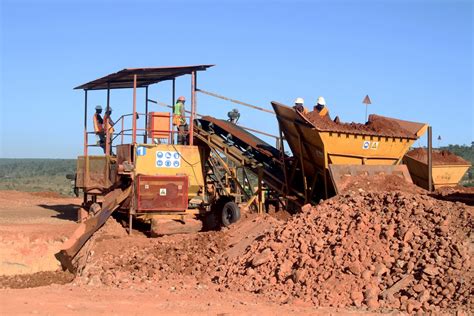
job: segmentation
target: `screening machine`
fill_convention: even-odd
[[[219,221],[221,225],[227,226],[237,221],[240,217],[240,208],[235,202],[236,192],[223,184],[216,174],[220,161],[211,163],[211,148],[205,143],[194,137],[196,112],[196,79],[198,71],[204,71],[214,65],[197,65],[191,66],[125,69],[87,83],[75,88],[84,90],[85,96],[84,131],[84,154],[78,158],[75,186],[76,192],[82,191],[84,199],[79,214],[81,225],[56,256],[67,269],[74,270],[72,260],[84,244],[96,230],[100,228],[115,210],[128,216],[130,233],[134,218],[151,224],[151,235],[197,232],[202,229],[204,220],[211,218]],[[120,116],[115,122],[114,127],[121,130],[116,133],[106,127],[105,155],[89,155],[89,151],[99,145],[88,139],[95,134],[87,130],[88,112],[88,93],[93,90],[107,90],[106,113],[110,108],[110,94],[113,89],[133,88],[132,113]],[[187,134],[188,144],[176,144],[176,131],[172,129],[170,112],[148,112],[148,90],[150,85],[165,81],[171,81],[173,105],[175,100],[175,79],[184,75],[191,75],[191,109],[185,119],[189,126]],[[137,113],[137,89],[145,90],[145,113]]]
[[[427,126],[424,124],[385,118],[405,128],[409,135],[399,136],[338,130],[319,126],[294,109],[276,102],[271,102],[279,125],[280,133],[275,147],[254,135],[255,130],[239,126],[232,122],[197,114],[196,92],[217,95],[196,88],[197,73],[206,70],[214,65],[197,65],[173,67],[136,68],[125,69],[79,86],[85,93],[84,132],[84,154],[78,158],[74,189],[83,193],[84,200],[78,214],[81,224],[56,256],[67,269],[74,271],[73,260],[83,245],[106,221],[113,212],[127,216],[130,233],[134,219],[150,224],[151,235],[156,236],[177,233],[197,232],[210,223],[227,226],[239,220],[241,201],[248,205],[256,202],[258,211],[262,212],[266,194],[288,210],[296,209],[306,203],[313,203],[338,193],[341,184],[348,176],[363,174],[397,174],[411,182],[406,166],[400,164],[403,156],[416,139],[423,134]],[[98,146],[92,139],[95,133],[87,130],[88,114],[88,92],[98,90],[107,90],[107,111],[110,107],[110,95],[113,89],[133,89],[132,113],[122,115],[115,122],[114,127],[118,132],[106,130],[105,155],[90,155],[89,151]],[[185,75],[191,75],[191,106],[185,119],[189,127],[186,132],[187,144],[177,144],[176,137],[177,131],[173,130],[170,112],[149,111],[149,102],[159,103],[148,98],[149,86],[164,81],[170,81],[172,85],[171,101],[175,103],[175,79]],[[145,90],[144,114],[137,111],[137,89]],[[294,156],[285,153],[285,140]],[[252,182],[247,172],[254,175]],[[232,99],[233,103],[246,104]]]

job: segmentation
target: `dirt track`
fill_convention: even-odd
[[[472,265],[468,259],[472,252],[472,246],[466,238],[465,248],[451,248],[451,239],[458,240],[472,228],[472,209],[460,203],[440,202],[424,194],[419,195],[372,193],[356,190],[345,197],[328,200],[313,210],[307,206],[304,213],[286,223],[271,216],[244,215],[240,222],[223,231],[171,236],[151,239],[138,232],[130,237],[115,220],[109,220],[84,248],[77,275],[71,283],[72,276],[54,271],[58,266],[51,256],[77,225],[73,220],[79,200],[14,192],[0,192],[0,236],[2,244],[1,263],[13,261],[27,266],[29,270],[19,265],[13,270],[4,265],[0,269],[1,275],[47,271],[38,273],[0,277],[0,301],[5,314],[68,314],[87,315],[100,313],[127,314],[325,314],[337,313],[370,314],[374,311],[396,313],[408,310],[421,312],[429,310],[432,303],[437,304],[432,311],[469,313],[472,303],[469,293],[472,289],[472,284],[456,283],[461,272],[465,281],[472,280]],[[463,292],[459,295],[449,296],[440,283],[432,287],[430,274],[427,279],[421,275],[422,292],[418,292],[413,281],[401,294],[393,292],[394,303],[382,300],[370,302],[370,293],[392,287],[403,276],[406,266],[392,265],[391,257],[397,256],[396,249],[402,249],[397,260],[410,261],[405,255],[418,256],[414,253],[421,249],[426,259],[429,255],[429,239],[439,239],[442,247],[436,246],[442,265],[436,268],[438,258],[432,263],[438,271],[446,266],[448,278],[444,278],[442,282],[452,283]],[[392,226],[397,223],[404,228],[397,230],[387,246],[385,225]],[[377,287],[370,291],[364,280],[364,269],[368,269]],[[431,291],[431,300],[425,300],[426,309],[418,303],[426,291]],[[357,255],[365,252],[368,259],[357,266]],[[412,240],[407,239],[410,225],[420,222],[413,232]],[[450,222],[440,220],[449,217],[449,209],[459,215]],[[403,212],[414,213],[417,222],[407,219]],[[381,229],[380,235],[369,228],[371,222]],[[317,261],[319,255],[322,261],[312,268],[306,264]],[[276,278],[269,278],[270,289],[265,283],[274,269]],[[438,236],[439,225],[447,225]],[[386,270],[377,272],[381,262]],[[288,262],[292,261],[288,271],[283,271]],[[298,259],[300,255],[306,256],[306,262]],[[31,287],[49,283],[60,283],[37,287]],[[361,244],[355,241],[364,239],[369,240]],[[372,253],[372,247],[383,254]],[[358,225],[351,227],[353,218]],[[437,302],[438,296],[447,298]],[[424,218],[425,209],[430,216]],[[357,246],[367,244],[368,249]],[[338,218],[337,224],[331,222]]]
[[[220,232],[205,233],[192,236],[173,236],[160,239],[149,239],[140,234],[129,238],[114,220],[96,237],[92,260],[82,274],[69,284],[51,284],[39,287],[29,287],[52,283],[65,283],[71,279],[67,274],[53,272],[59,266],[52,256],[59,248],[61,243],[78,225],[73,221],[79,200],[48,195],[42,195],[0,190],[0,240],[1,244],[0,268],[0,302],[2,314],[77,315],[106,314],[137,314],[141,315],[158,314],[264,314],[327,314],[336,310],[331,308],[319,308],[295,304],[282,305],[252,294],[229,290],[221,290],[209,281],[199,280],[193,266],[194,258],[182,258],[191,246],[197,254],[197,247],[210,240],[211,235],[222,238],[216,249],[206,248],[204,253],[225,252],[231,259],[243,251],[252,240],[272,225],[276,220],[263,221],[252,216],[240,223],[237,229]],[[90,275],[110,263],[111,272],[118,267],[114,264],[139,259],[141,266],[148,266],[145,258],[133,255],[140,248],[139,255],[148,255],[147,250],[154,250],[155,255],[177,256],[174,264],[166,270],[156,269],[156,273],[142,281],[136,282],[141,270],[129,271],[126,264],[122,276],[120,270],[109,285],[105,281],[107,273],[98,274],[94,279]],[[5,264],[12,261],[19,263],[13,265]],[[103,261],[108,258],[114,258],[111,262]],[[194,240],[200,240],[201,244],[194,244]],[[159,258],[153,264],[160,264]],[[182,248],[182,240],[187,241]],[[31,274],[38,271],[48,271]]]

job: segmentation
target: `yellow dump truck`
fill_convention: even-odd
[[[290,107],[277,102],[272,103],[282,134],[293,154],[294,162],[293,168],[299,171],[298,173],[290,171],[287,179],[287,183],[294,183],[293,177],[299,173],[303,184],[303,190],[306,201],[317,201],[321,198],[330,196],[338,192],[338,184],[347,177],[355,175],[390,174],[396,174],[411,182],[408,170],[401,162],[404,155],[418,138],[426,132],[427,124],[406,121],[385,117],[379,117],[390,125],[399,127],[402,132],[398,134],[393,132],[387,133],[360,128],[358,129],[332,122],[314,121],[310,120],[311,113],[305,114]]]

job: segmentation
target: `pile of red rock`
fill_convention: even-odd
[[[205,272],[208,276],[210,271],[215,269],[213,263],[217,262],[216,256],[224,250],[224,240],[221,232],[210,232],[205,234],[167,236],[160,238],[149,239],[145,238],[126,238],[103,240],[98,245],[92,246],[94,250],[84,267],[78,274],[76,282],[94,285],[101,285],[125,288],[132,286],[136,287],[140,284],[148,284],[163,280],[169,280],[179,276],[193,276],[200,279]]]
[[[347,307],[352,306],[386,310],[391,309],[423,313],[429,311],[472,310],[472,298],[473,270],[472,263],[473,235],[472,208],[460,203],[440,201],[425,195],[416,195],[400,192],[387,193],[379,192],[350,193],[327,200],[316,207],[304,206],[303,212],[250,246],[243,255],[231,262],[221,261],[213,281],[225,287],[264,294],[282,302],[296,301],[319,306]]]

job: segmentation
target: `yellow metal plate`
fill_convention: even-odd
[[[198,146],[173,145],[165,144],[155,145],[153,144],[138,144],[135,149],[135,174],[150,175],[187,175],[189,182],[189,197],[196,196],[199,190],[204,186],[203,163],[203,153]]]

